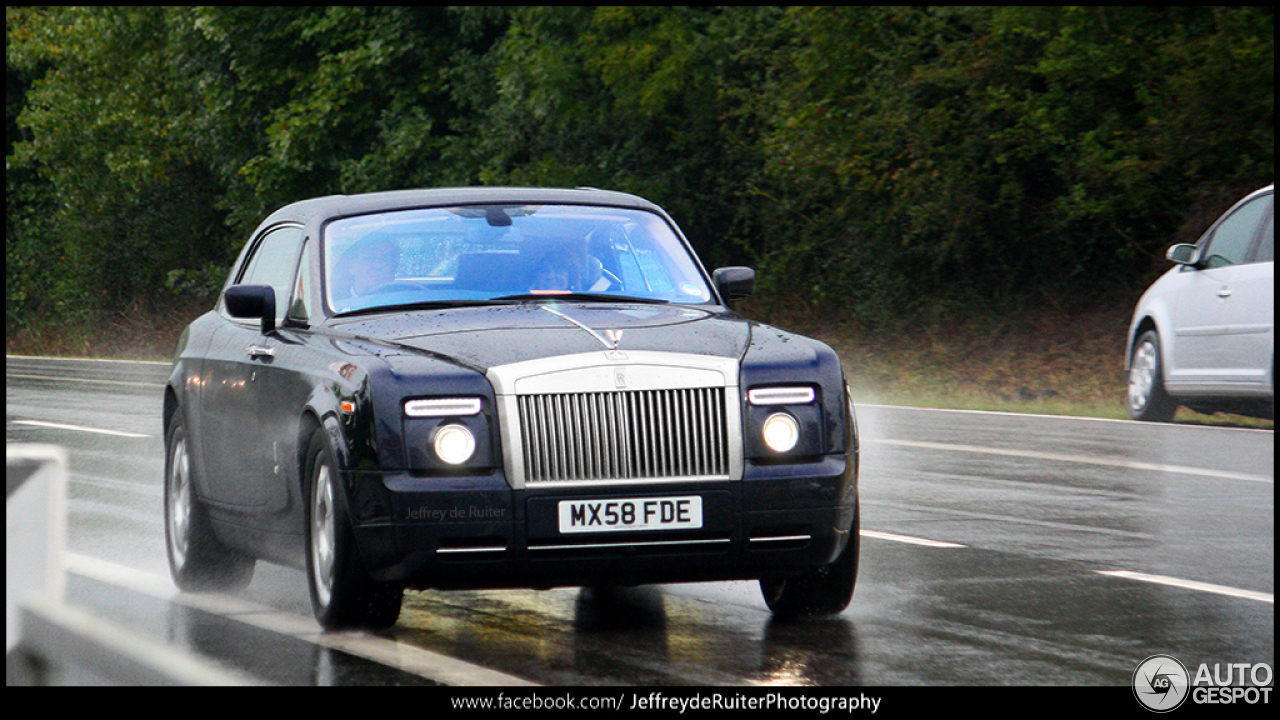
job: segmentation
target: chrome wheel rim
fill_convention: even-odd
[[[312,487],[311,542],[312,571],[316,593],[321,604],[327,606],[331,599],[335,551],[335,530],[333,492],[329,467],[323,462],[323,458],[317,458],[318,465]]]
[[[1136,412],[1145,408],[1149,401],[1156,381],[1156,371],[1158,364],[1158,360],[1156,348],[1153,343],[1143,342],[1135,352],[1129,376],[1129,384],[1128,393],[1130,409]]]
[[[169,475],[168,512],[169,546],[175,563],[178,567],[183,567],[188,550],[192,511],[190,473],[190,469],[185,437],[180,435],[175,440],[171,458]]]

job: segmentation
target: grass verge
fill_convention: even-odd
[[[841,357],[855,402],[880,404],[1122,419],[1130,418],[1124,403],[1127,386],[1124,358],[1131,307],[1121,307],[1076,314],[1042,311],[1006,316],[994,321],[957,323],[935,327],[918,327],[870,336],[838,325],[806,322],[776,323],[828,343]],[[1180,407],[1175,422],[1272,428],[1273,421],[1222,413],[1204,415]]]

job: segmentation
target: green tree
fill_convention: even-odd
[[[1071,308],[1124,296],[1142,283],[1152,266],[1144,257],[1157,255],[1185,221],[1188,197],[1233,195],[1269,181],[1272,170],[1272,37],[1270,9],[1136,8],[796,8],[788,14],[796,42],[780,68],[777,109],[766,148],[778,219],[795,217],[801,243],[773,250],[766,260],[781,278],[818,278],[805,286],[785,286],[825,306],[839,302],[854,315],[878,324],[951,307],[999,309],[1048,302]],[[1213,86],[1230,98],[1226,104],[1211,102]]]
[[[465,63],[458,62],[467,49],[457,15],[439,7],[397,7],[255,8],[211,7],[198,11],[197,26],[208,40],[216,44],[228,80],[217,84],[223,122],[238,122],[236,133],[252,152],[235,154],[225,174],[236,227],[243,231],[276,206],[301,198],[339,192],[348,193],[438,184],[450,174],[441,161],[458,111],[451,81]],[[484,37],[484,28],[471,31],[471,37]]]
[[[24,135],[10,150],[8,170],[34,186],[10,191],[27,210],[9,229],[20,256],[55,260],[53,277],[40,289],[50,293],[48,310],[62,317],[87,319],[100,310],[119,310],[150,296],[164,284],[164,269],[226,260],[219,215],[211,210],[217,189],[209,166],[202,161],[189,136],[190,120],[201,109],[182,76],[170,63],[175,34],[167,11],[159,8],[32,8],[7,11],[9,67],[31,79],[18,120]]]
[[[484,183],[586,185],[629,191],[651,198],[670,210],[710,263],[728,262],[744,253],[755,221],[747,189],[758,168],[758,107],[754,105],[754,87],[767,72],[771,49],[781,43],[781,12],[773,8],[524,8],[512,11],[509,30],[492,53],[493,90],[476,109],[480,124],[468,142]]]
[[[589,185],[636,192],[670,209],[709,264],[756,264],[761,274],[758,310],[778,307],[884,327],[1054,303],[1068,310],[1094,302],[1128,301],[1160,269],[1165,245],[1194,238],[1228,201],[1271,180],[1273,169],[1273,22],[1270,8],[882,7],[572,7],[545,8],[327,7],[7,7],[7,333],[44,317],[85,321],[212,294],[232,257],[265,214],[287,202],[318,195],[411,187],[480,184]]]
[[[464,16],[435,8],[68,8],[8,9],[9,73],[27,81],[21,98],[10,97],[9,259],[24,298],[44,296],[9,317],[9,331],[40,311],[89,322],[140,303],[164,301],[175,292],[209,295],[254,226],[274,208],[294,200],[323,194],[439,184],[451,171],[459,184],[474,182],[474,176],[457,176],[461,161],[444,162],[444,151],[457,111],[451,79],[466,72],[465,53],[481,53],[495,35],[491,16],[477,10]],[[32,276],[50,256],[60,259],[45,276]]]

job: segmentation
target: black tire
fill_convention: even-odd
[[[306,481],[305,511],[306,568],[314,616],[323,628],[331,630],[353,628],[380,629],[396,624],[400,611],[403,589],[400,585],[375,582],[364,569],[359,558],[334,453],[323,430],[316,429],[308,445],[304,470]]]
[[[1167,422],[1172,420],[1177,410],[1177,402],[1166,392],[1164,384],[1164,372],[1159,335],[1152,329],[1142,334],[1134,344],[1131,356],[1126,403],[1131,416],[1134,420],[1156,422]]]
[[[860,528],[859,511],[856,506],[846,545],[840,554],[832,563],[786,579],[760,579],[760,585],[766,604],[776,617],[788,618],[839,614],[849,605],[855,588],[860,554]]]
[[[196,468],[191,459],[189,441],[181,411],[174,412],[166,432],[166,456],[164,490],[164,508],[166,547],[171,574],[177,587],[185,591],[237,591],[247,586],[253,577],[256,561],[252,558],[231,550],[218,541],[211,528],[206,509],[200,501],[195,490]]]

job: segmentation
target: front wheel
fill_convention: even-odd
[[[806,616],[839,614],[849,605],[855,588],[860,552],[860,529],[859,512],[856,506],[845,548],[833,562],[797,576],[781,580],[761,579],[760,585],[766,604],[775,615],[784,618]]]
[[[1153,330],[1143,334],[1135,344],[1130,361],[1127,396],[1127,405],[1132,419],[1142,421],[1167,422],[1173,420],[1178,404],[1167,393],[1164,386],[1164,370],[1161,359],[1160,341],[1157,332]]]
[[[334,456],[323,430],[318,428],[311,437],[306,457],[307,498],[306,509],[306,567],[314,615],[324,629],[364,628],[379,629],[394,625],[400,612],[403,589],[398,585],[375,582],[364,569],[359,559]]]

